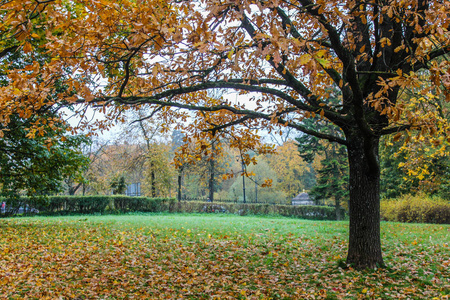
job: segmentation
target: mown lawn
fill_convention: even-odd
[[[450,225],[382,223],[382,233],[384,256],[389,268],[360,272],[347,267],[342,262],[346,255],[348,222],[310,221],[286,218],[246,217],[227,215],[191,215],[150,214],[146,215],[53,217],[0,219],[0,299],[21,299],[27,297],[33,299],[207,299],[211,298],[230,299],[450,299]]]

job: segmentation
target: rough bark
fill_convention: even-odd
[[[340,198],[336,198],[335,201],[335,208],[336,216],[336,220],[339,221],[343,219],[342,214],[342,210],[340,204]]]
[[[214,161],[215,145],[213,140],[211,147],[212,145],[211,159],[210,157],[209,163],[210,171],[209,184],[208,182],[209,190],[209,194],[208,198],[210,202],[213,202],[214,200],[214,192],[215,172],[215,159]]]
[[[365,137],[361,134],[349,137],[348,151],[349,165],[349,191],[350,195],[349,212],[350,216],[349,235],[349,246],[348,250],[347,263],[358,269],[363,269],[368,268],[373,269],[384,265],[381,248],[380,231],[380,178],[379,161],[377,161],[378,167],[373,165],[373,161],[368,156],[372,154],[378,158],[378,149],[379,139],[372,137]]]
[[[151,171],[151,194],[153,198],[156,197],[156,190],[155,177],[154,164],[152,161],[150,165]]]
[[[178,175],[178,182],[177,195],[178,201],[181,201],[182,197],[182,169],[180,169]]]
[[[339,155],[338,155],[335,142],[334,144],[333,142],[332,149],[332,156],[334,157],[335,161],[333,165],[333,174],[336,180],[340,175],[338,164]],[[342,220],[342,212],[340,202],[341,204],[341,198],[339,194],[340,193],[336,193],[335,198],[335,206],[336,220],[338,221]],[[326,154],[327,156],[327,151]]]

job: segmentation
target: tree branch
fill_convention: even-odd
[[[344,78],[350,85],[352,92],[352,98],[348,99],[353,103],[353,107],[355,111],[353,115],[359,127],[366,135],[371,136],[375,135],[365,117],[364,102],[364,98],[356,72],[356,67],[352,53],[341,44],[340,36],[336,29],[329,22],[324,15],[319,13],[318,5],[314,5],[310,0],[300,0],[300,2],[306,10],[320,22],[324,26],[329,37],[332,46],[339,59],[342,61],[345,74]]]
[[[214,112],[222,110],[228,111],[236,115],[242,115],[248,117],[243,119],[261,119],[272,122],[275,119],[280,124],[296,129],[305,133],[310,134],[319,138],[322,138],[345,145],[347,144],[346,140],[330,135],[314,131],[302,125],[291,122],[280,117],[273,117],[273,115],[254,111],[252,110],[239,109],[228,105],[202,106],[203,105],[184,104],[175,102],[159,100],[154,97],[133,97],[122,98],[114,97],[107,97],[100,99],[95,99],[91,102],[101,102],[105,101],[109,102],[114,101],[119,103],[131,105],[133,104],[144,103],[157,105],[165,107],[172,107],[194,111],[203,111]]]
[[[13,52],[18,49],[18,46],[13,46],[6,48],[1,51],[0,54],[0,58],[1,58],[12,52]]]
[[[390,134],[399,132],[407,130],[412,128],[412,126],[410,125],[400,125],[402,126],[398,126],[384,129],[380,131],[380,134],[383,135],[388,135]]]
[[[441,48],[435,49],[429,52],[427,56],[430,58],[425,61],[416,63],[413,67],[414,70],[424,69],[428,69],[427,62],[444,55],[450,54],[450,45],[448,45],[446,46]]]

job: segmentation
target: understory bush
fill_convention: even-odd
[[[276,205],[268,204],[248,204],[238,203],[202,202],[190,201],[188,202],[175,202],[169,208],[169,212],[194,213],[199,213],[203,212],[212,213],[229,213],[243,215],[278,215],[290,217],[294,217],[319,220],[336,220],[336,215],[334,207],[322,206],[317,206],[313,205],[309,206]]]
[[[416,195],[405,195],[399,198],[390,200],[383,200],[381,203],[381,216],[382,220],[389,221],[416,223],[450,224],[450,203],[440,198],[427,196],[428,195],[418,194]]]
[[[29,198],[23,197],[18,200],[10,200],[0,199],[0,201],[6,201],[6,211],[1,215],[5,216],[20,213],[18,207],[32,207],[31,213],[37,213],[47,215],[76,214],[115,213],[138,212],[160,212],[183,213],[226,213],[244,215],[277,215],[319,220],[336,220],[336,215],[334,207],[322,206],[302,206],[259,204],[227,203],[214,202],[184,201],[179,202],[173,198],[161,198],[131,197],[120,195],[114,195],[112,196],[49,196],[46,201],[36,202]]]

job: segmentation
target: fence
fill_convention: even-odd
[[[242,199],[220,199],[222,198],[216,199],[216,198],[212,201],[211,201],[207,198],[191,197],[184,197],[180,200],[189,202],[190,201],[211,202],[232,203],[237,204],[260,204],[281,205],[287,205],[298,206],[294,204],[289,200],[279,201],[262,202],[264,201],[250,201],[248,200],[244,203]],[[325,204],[325,201],[321,200],[323,201],[315,201],[315,205],[320,206],[336,207],[334,206],[336,205]]]
[[[277,215],[310,219],[325,220],[333,220],[336,216],[334,208],[314,205],[285,205],[273,203],[242,203],[206,202],[207,198],[200,201],[178,201],[173,198],[160,198],[132,197],[121,195],[115,195],[113,196],[50,196],[46,199],[39,200],[23,197],[18,199],[0,199],[0,203],[5,200],[6,208],[0,215],[0,217],[4,217],[20,214],[58,215],[75,214],[93,214],[139,212],[157,212],[180,213],[221,213],[245,215]]]
[[[222,198],[216,199],[216,198],[211,201],[207,198],[198,198],[184,197],[180,200],[183,201],[190,201],[211,202],[231,203],[238,204],[261,204],[282,205],[291,205],[291,202],[286,200],[284,201],[272,201],[268,202],[258,201],[251,201],[247,200],[243,203],[243,199],[220,199]]]

